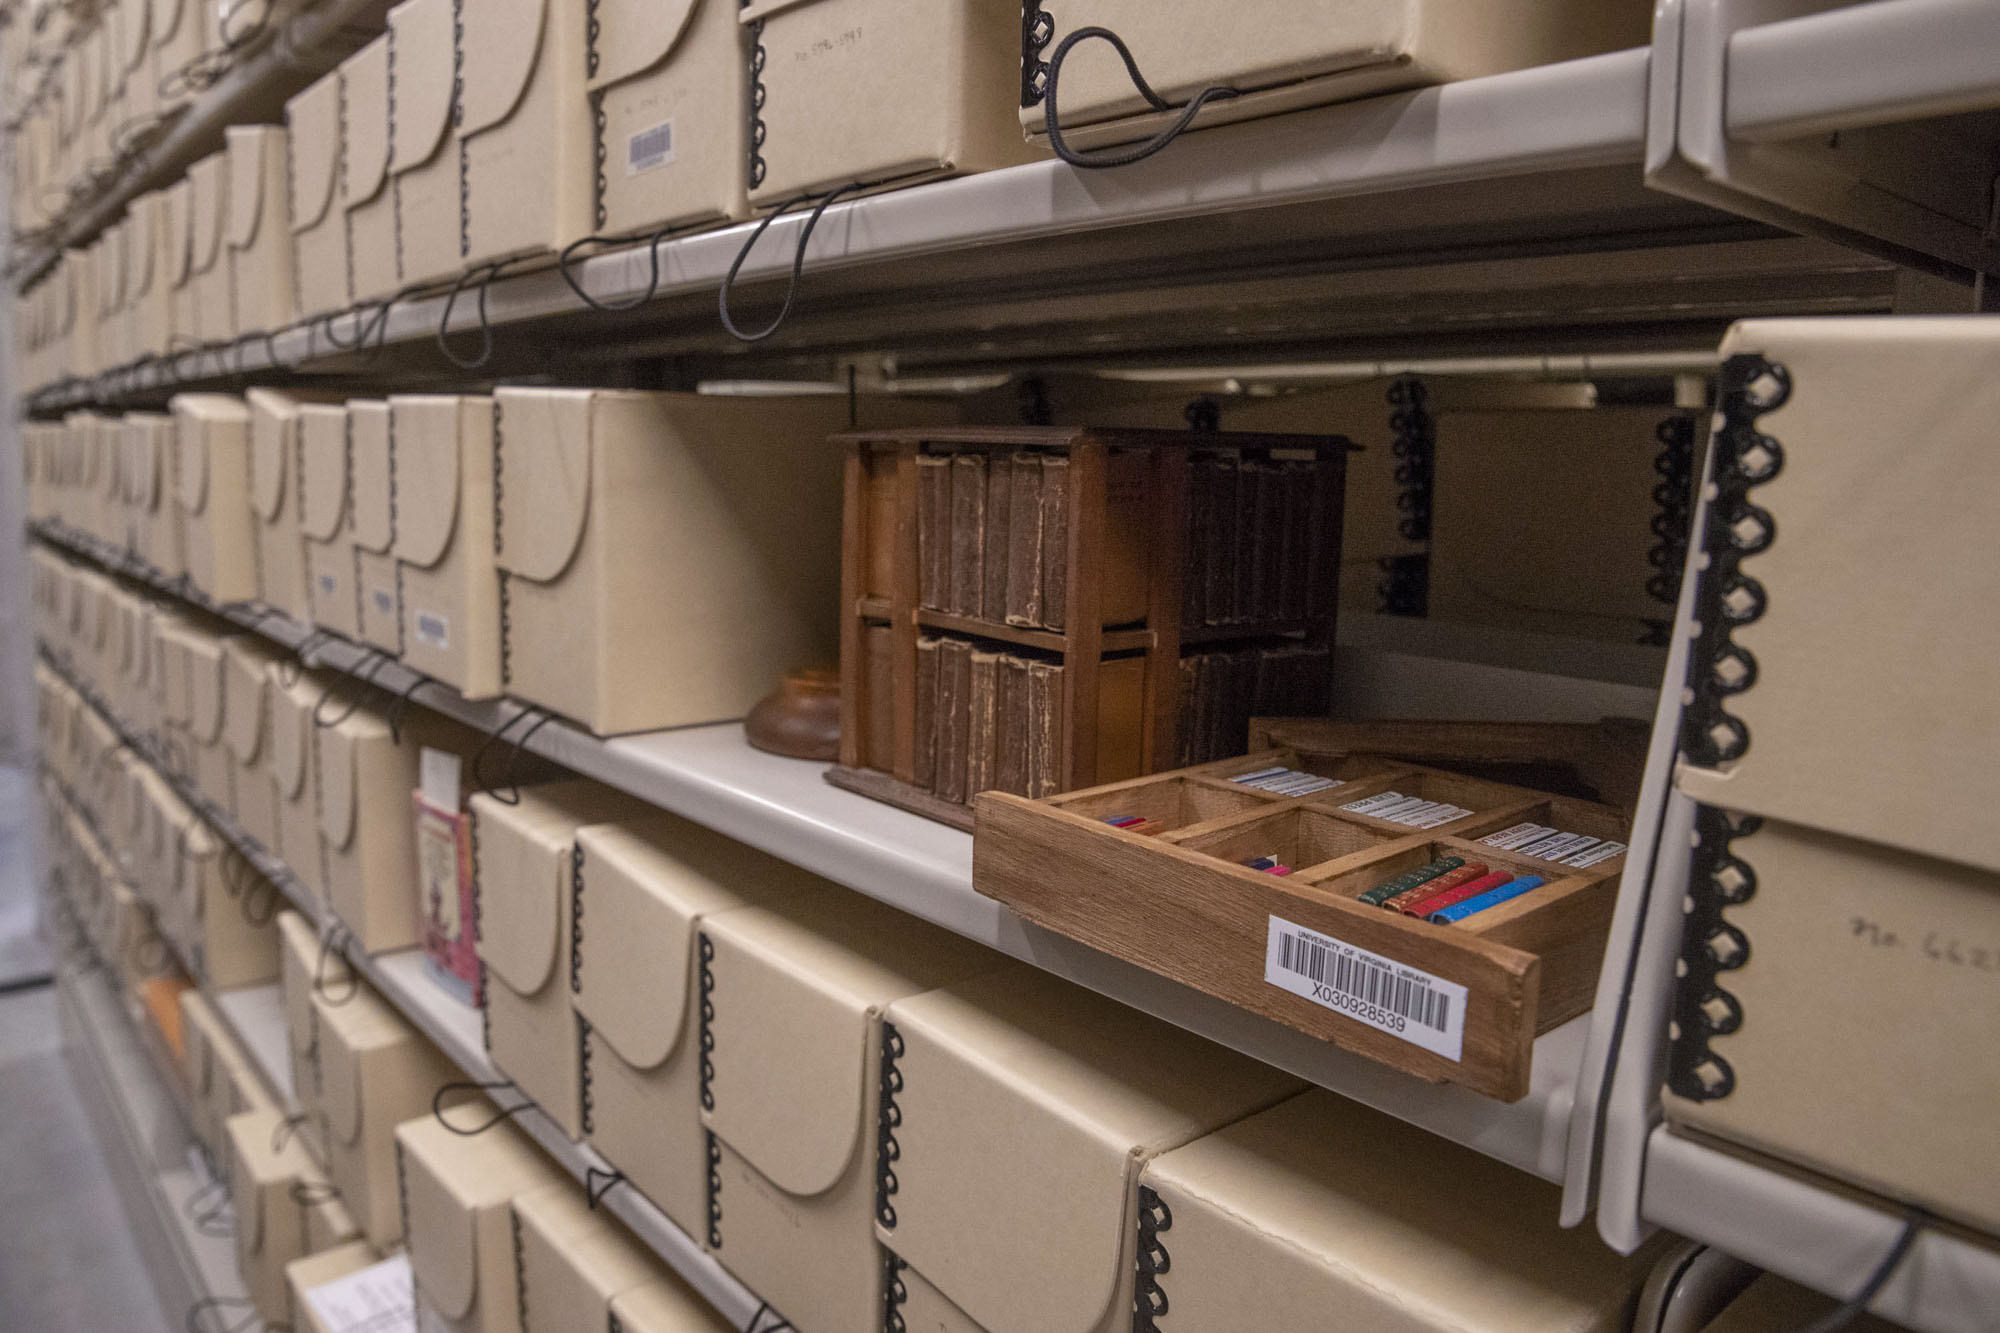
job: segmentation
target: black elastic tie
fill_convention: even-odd
[[[251,869],[258,876],[243,895],[240,906],[245,920],[252,926],[260,929],[271,924],[283,905],[280,887],[274,882]]]
[[[1933,1220],[1923,1209],[1912,1207],[1905,1212],[1905,1224],[1888,1253],[1856,1294],[1839,1307],[1808,1326],[1800,1333],[1837,1333],[1865,1313],[1869,1304],[1887,1284],[1910,1252],[1920,1233]]]
[[[819,197],[819,201],[807,219],[798,238],[789,281],[783,302],[774,320],[762,330],[746,333],[736,326],[730,310],[731,291],[741,269],[758,241],[775,220],[796,206],[815,198],[811,193],[804,193],[786,201],[764,217],[746,240],[731,266],[718,292],[718,306],[721,323],[730,334],[740,341],[751,343],[767,340],[783,325],[795,300],[810,237],[827,207],[841,195],[863,188],[863,183],[856,181],[839,186]]]
[[[302,1208],[308,1208],[339,1200],[342,1196],[341,1191],[328,1181],[305,1180],[295,1180],[288,1191],[291,1201]]]
[[[492,329],[488,318],[487,299],[492,282],[510,261],[503,260],[465,271],[453,283],[444,307],[435,336],[436,345],[443,356],[460,370],[482,369],[491,359],[494,348]],[[479,274],[476,305],[481,350],[471,359],[461,357],[449,346],[448,335],[451,316],[457,299],[465,287],[467,279]]]
[[[594,1211],[611,1189],[626,1181],[624,1174],[615,1170],[607,1171],[591,1166],[586,1168],[586,1198],[589,1209]]]
[[[379,688],[374,679],[384,663],[392,659],[379,649],[373,649],[366,664],[353,673],[353,680],[359,686],[338,715],[329,719],[322,716],[324,705],[343,682],[338,678],[328,684],[313,708],[312,721],[316,728],[329,729],[339,726],[354,715],[370,691]]]
[[[468,766],[476,791],[490,796],[501,803],[512,806],[520,804],[521,798],[517,774],[520,754],[534,734],[553,719],[553,715],[533,706],[524,706],[521,710],[489,733],[475,752]],[[537,719],[514,740],[505,775],[506,794],[496,785],[488,784],[483,777],[483,761],[488,752],[505,738],[517,723],[531,716]]]
[[[463,1091],[490,1092],[502,1090],[519,1091],[517,1085],[510,1080],[466,1081],[447,1083],[439,1087],[434,1095],[431,1108],[434,1117],[446,1130],[463,1137],[474,1137],[490,1130],[524,1111],[535,1108],[533,1100],[524,1100],[512,1106],[496,1110],[495,1114],[475,1127],[468,1128],[454,1124],[446,1117],[443,1102],[447,1095]]]
[[[395,697],[387,709],[386,718],[393,744],[401,745],[401,726],[404,718],[413,701],[413,697],[420,689],[441,683],[432,678],[420,675]]]
[[[660,272],[659,245],[675,228],[662,227],[651,235],[647,243],[649,262],[649,280],[644,292],[639,296],[622,301],[608,302],[595,299],[585,291],[573,270],[576,253],[587,246],[623,244],[625,238],[596,235],[583,237],[567,245],[558,255],[558,267],[564,281],[581,302],[593,310],[604,313],[619,313],[633,310],[651,301],[658,291]]]
[[[281,1153],[298,1131],[308,1122],[309,1116],[303,1112],[284,1117],[275,1127],[271,1140],[271,1151],[273,1155]]]
[[[336,920],[330,920],[321,937],[320,948],[314,971],[312,988],[329,1006],[338,1007],[350,1002],[359,994],[361,983],[358,971],[344,956],[345,943],[353,936],[345,925]],[[329,957],[339,957],[346,972],[346,989],[336,997],[326,978],[326,967]]]
[[[208,1296],[189,1306],[185,1322],[186,1333],[243,1333],[257,1324],[258,1313],[254,1302],[245,1297],[223,1296]],[[204,1326],[202,1316],[212,1311],[219,1313],[226,1310],[241,1310],[246,1312],[242,1317],[229,1322],[217,1322]]]
[[[293,658],[279,661],[278,667],[281,683],[288,689],[296,685],[308,668],[306,659],[319,644],[330,641],[334,636],[326,629],[312,629],[293,649]]]
[[[1146,81],[1124,40],[1107,28],[1086,25],[1071,32],[1056,46],[1048,61],[1044,109],[1044,120],[1051,148],[1061,160],[1076,168],[1099,169],[1129,165],[1158,153],[1182,133],[1209,102],[1241,95],[1238,89],[1225,86],[1206,87],[1179,108],[1180,113],[1173,122],[1151,138],[1136,145],[1086,154],[1070,147],[1063,138],[1059,123],[1057,94],[1060,71],[1071,49],[1082,41],[1094,39],[1109,42],[1118,53],[1136,90],[1156,111],[1167,112],[1177,108],[1158,95]]]

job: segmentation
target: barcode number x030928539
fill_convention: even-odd
[[[1462,1057],[1464,1014],[1467,995],[1466,987],[1274,916],[1269,921],[1265,974],[1266,982],[1454,1061]]]

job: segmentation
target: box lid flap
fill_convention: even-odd
[[[979,970],[993,957],[976,946],[860,896],[831,890],[780,911],[759,907],[724,913],[703,924],[701,933],[712,946],[714,1071],[710,1086],[715,1104],[703,1120],[770,1180],[789,1192],[809,1197],[840,1181],[860,1147],[867,1081],[877,1077],[873,1022],[888,1003]]]
[[[496,426],[502,477],[499,564],[510,573],[546,583],[567,569],[582,541],[591,493],[595,390],[518,390],[496,389]]]
[[[359,1147],[366,1120],[366,1062],[375,1051],[398,1040],[409,1039],[386,1015],[351,1008],[353,999],[341,1004],[322,1003],[319,1030],[320,1103],[336,1142]]]
[[[189,413],[184,418],[179,399],[175,401],[176,428],[173,440],[174,450],[173,458],[177,501],[190,515],[199,515],[204,511],[207,499],[209,467],[206,428]]]
[[[190,730],[199,744],[210,745],[221,743],[224,712],[224,660],[221,640],[205,634],[189,636],[188,643],[189,678],[191,707]]]
[[[141,73],[140,67],[150,48],[152,31],[151,16],[151,5],[148,0],[126,0],[113,11],[117,14],[118,60],[121,75],[126,76]]]
[[[885,1231],[891,1245],[944,1294],[992,1333],[1086,1333],[1101,1326],[1125,1270],[1130,1183],[1139,1163],[1297,1092],[1304,1085],[1291,1076],[1035,969],[1012,967],[893,1004],[888,1015],[901,1039],[896,1224]],[[994,1263],[995,1237],[1011,1237],[1011,1262]],[[1067,1201],[1055,1214],[1046,1205],[1053,1194]],[[1024,1270],[1037,1276],[1025,1289],[1017,1277]]]
[[[197,0],[150,0],[152,40],[155,47],[163,46],[178,34],[184,10],[192,9]]]
[[[340,118],[341,83],[338,73],[320,78],[286,104],[291,227],[295,233],[319,225],[331,206],[339,173],[341,137]]]
[[[442,1313],[457,1320],[468,1317],[478,1299],[478,1226],[498,1223],[498,1239],[505,1238],[509,1222],[506,1204],[522,1192],[559,1179],[553,1167],[516,1131],[504,1123],[470,1138],[442,1126],[435,1116],[426,1115],[399,1125],[395,1131],[407,1210],[406,1238],[421,1295]],[[490,1102],[480,1098],[452,1112],[475,1124],[496,1113]],[[513,1299],[511,1292],[495,1293],[495,1298]]]
[[[127,245],[127,273],[126,286],[128,303],[135,302],[150,293],[161,266],[157,263],[162,247],[164,192],[151,192],[135,199],[131,204]]]
[[[588,80],[589,90],[595,91],[650,69],[664,61],[686,31],[700,0],[601,0],[595,11],[599,27],[591,48],[597,60],[595,73]]]
[[[299,501],[302,533],[315,541],[330,542],[340,534],[347,515],[349,486],[347,445],[348,411],[343,405],[304,404],[298,409],[298,452]]]
[[[207,273],[221,260],[226,225],[230,216],[228,154],[226,149],[199,160],[188,168],[188,177],[193,186],[191,222],[189,227],[191,251],[190,271],[195,274]]]
[[[480,903],[477,954],[513,991],[527,996],[539,992],[554,976],[563,897],[569,890],[571,853],[576,823],[568,813],[538,798],[535,789],[523,789],[519,805],[507,805],[483,793],[470,800],[476,830],[474,874]]]
[[[577,841],[583,856],[583,931],[588,932],[577,975],[576,1007],[623,1060],[642,1070],[658,1066],[674,1052],[684,1031],[693,925],[701,918],[742,906],[827,891],[826,881],[690,821],[658,811],[640,827],[602,825],[580,830]]]
[[[411,565],[428,568],[444,557],[450,546],[459,510],[461,483],[461,414],[488,400],[435,395],[394,396],[390,400],[398,498],[394,540],[396,558]]]
[[[391,140],[389,170],[399,174],[430,162],[444,140],[452,118],[453,79],[435,73],[449,70],[454,62],[453,0],[407,0],[389,12],[390,60],[395,68],[429,73],[430,77],[407,77],[395,80],[395,113],[388,123]],[[484,10],[484,4],[470,7],[475,13]],[[385,82],[384,101],[386,115],[387,87]]]
[[[389,552],[394,535],[391,419],[386,400],[351,400],[347,405],[350,441],[350,472],[353,534],[357,545],[376,554]]]
[[[283,515],[286,497],[287,460],[296,451],[296,404],[286,395],[268,389],[250,388],[245,395],[250,414],[249,490],[252,507],[260,519],[267,523],[277,522]]]
[[[601,1333],[606,1327],[610,1301],[615,1295],[658,1277],[660,1262],[604,1213],[591,1208],[573,1182],[564,1181],[518,1195],[512,1206],[521,1227],[524,1266],[546,1256],[563,1279],[551,1292],[541,1293],[530,1279],[522,1281],[535,1333]]]
[[[340,171],[343,206],[350,209],[375,199],[385,183],[391,154],[391,132],[388,104],[388,79],[390,59],[390,37],[386,32],[363,47],[340,66],[340,95],[344,133],[340,156],[344,158],[344,171]],[[442,90],[448,110],[449,89]]]
[[[275,216],[283,200],[266,198],[271,176],[284,168],[287,133],[283,127],[258,125],[230,125],[225,134],[230,181],[227,190],[230,247],[241,251],[255,245],[267,213]]]
[[[321,688],[319,683],[302,676],[286,687],[281,664],[274,663],[269,668],[268,695],[271,701],[272,731],[271,768],[281,796],[289,803],[304,798],[307,774],[311,771],[311,710]]]
[[[547,25],[547,0],[482,0],[480,4],[462,6],[459,45],[463,54],[464,72],[459,133],[464,138],[506,121],[520,101],[535,70]]]
[[[308,725],[314,726],[314,749],[319,792],[321,830],[332,848],[343,851],[353,843],[357,830],[357,789],[358,748],[370,740],[363,726],[350,724],[368,721],[357,715],[334,726],[320,727],[308,717]],[[381,731],[384,740],[387,734],[385,726]]]
[[[231,752],[239,762],[248,765],[258,762],[265,734],[267,668],[276,657],[248,636],[240,636],[228,641],[225,651],[225,720],[226,738]]]
[[[296,1135],[278,1136],[285,1115],[275,1108],[261,1107],[228,1117],[223,1125],[229,1140],[232,1169],[230,1174],[238,1241],[251,1253],[262,1253],[267,1232],[266,1213],[270,1204],[289,1205],[291,1187],[300,1181],[317,1179],[318,1174]]]
[[[184,177],[165,189],[163,199],[164,253],[168,261],[167,280],[171,289],[185,284],[192,271],[193,243],[193,181]]]

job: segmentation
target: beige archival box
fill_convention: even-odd
[[[1640,1288],[1669,1240],[1663,1236],[1628,1258],[1609,1250],[1588,1230],[1559,1227],[1557,1189],[1505,1165],[1328,1092],[1315,1090],[1149,1162],[1143,1170],[1139,1214],[1127,1223],[1154,1257],[1140,1306],[1168,1311],[1160,1325],[1192,1329],[1347,1327],[1397,1333],[1451,1333],[1471,1327],[1496,1333],[1624,1333]]]
[[[574,1004],[584,1023],[585,1129],[590,1143],[681,1228],[698,1237],[706,1227],[706,1157],[700,1117],[700,989],[694,936],[705,920],[738,907],[831,898],[846,892],[809,873],[689,821],[660,812],[641,829],[607,825],[582,828],[577,833]]]
[[[405,1203],[409,1250],[419,1302],[429,1306],[449,1333],[524,1333],[518,1314],[518,1282],[510,1204],[519,1194],[565,1180],[527,1139],[504,1122],[471,1138],[452,1131],[428,1113],[397,1127],[398,1163]],[[495,1113],[483,1099],[446,1112],[471,1126]]]
[[[353,300],[346,212],[340,189],[343,166],[343,90],[340,71],[322,77],[286,103],[289,203],[295,276],[295,316],[307,321],[344,308]]]
[[[846,401],[746,400],[676,394],[502,387],[496,391],[500,465],[500,553],[508,610],[504,624],[509,692],[608,734],[738,718],[788,669],[832,659],[837,588],[840,456],[823,439],[846,422]]]
[[[134,493],[137,512],[135,527],[135,555],[169,580],[187,572],[183,534],[185,518],[178,501],[176,479],[176,419],[164,413],[138,412],[125,417],[128,446],[127,480]]]
[[[577,780],[520,789],[512,803],[484,793],[471,797],[478,955],[486,970],[486,1045],[493,1062],[573,1140],[582,1136],[582,1034],[571,1000],[576,955],[573,949],[574,852],[579,828],[618,821],[641,826],[663,818],[632,797],[590,781]]]
[[[172,312],[169,296],[169,261],[166,191],[153,191],[136,197],[128,207],[128,271],[126,287],[126,317],[130,321],[128,348],[134,358],[165,355],[172,335]]]
[[[194,587],[218,602],[245,601],[257,598],[256,545],[249,502],[249,413],[241,399],[217,394],[178,394],[169,402],[174,419],[177,495],[181,510],[188,576]]]
[[[519,1259],[518,1290],[524,1333],[601,1333],[610,1326],[611,1303],[617,1296],[667,1278],[667,1269],[606,1214],[590,1207],[577,1183],[567,1180],[521,1194],[512,1202],[513,1222]]]
[[[702,987],[711,1005],[712,1071],[704,1097],[703,1124],[711,1133],[706,1241],[719,1260],[758,1295],[814,1333],[872,1333],[882,1327],[882,1268],[873,1228],[883,1013],[892,1003],[989,970],[1002,962],[994,953],[866,898],[842,893],[776,910],[756,907],[720,914],[704,922],[697,945]]]
[[[977,1327],[995,1333],[1122,1333],[1131,1326],[1137,1238],[1132,1222],[1139,1174],[1148,1160],[1291,1096],[1304,1086],[1295,1078],[1035,969],[1011,967],[891,1004],[883,1033],[882,1061],[897,1088],[875,1232],[887,1247]]]
[[[193,96],[192,84],[181,75],[205,50],[201,0],[151,0],[151,38],[155,55],[160,111],[166,113],[188,102]]]
[[[202,340],[197,285],[194,280],[194,182],[190,176],[184,176],[162,191],[162,257],[166,266],[163,278],[168,294],[168,345],[161,350],[169,354],[177,353]]]
[[[855,183],[869,186],[987,170],[1037,157],[1024,141],[1011,113],[1019,101],[1021,6],[1011,0],[938,0],[915,7],[896,0],[752,0],[740,12],[753,44],[762,49],[762,91],[752,136],[764,171],[760,180],[753,166],[749,200],[759,206]]]
[[[321,944],[310,922],[299,912],[287,910],[280,913],[275,921],[280,943],[280,983],[285,1015],[294,1100],[304,1117],[297,1130],[314,1160],[323,1163],[327,1156],[325,1113],[319,1060],[317,1015],[313,1000],[316,979],[321,973]],[[337,953],[325,963],[327,982],[339,997],[352,983],[345,961]]]
[[[392,28],[346,59],[339,68],[342,100],[342,157],[337,208],[343,215],[348,248],[350,299],[360,302],[386,299],[400,287],[397,247],[397,204],[390,183],[391,133],[389,98]],[[437,95],[437,88],[419,89],[424,98]]]
[[[189,712],[188,734],[192,777],[199,794],[227,812],[233,810],[233,773],[224,733],[225,720],[223,639],[192,623],[180,631],[188,668]]]
[[[231,336],[276,332],[296,319],[295,274],[288,177],[288,132],[279,125],[230,125],[226,131],[229,170],[227,247],[233,305]]]
[[[280,651],[254,635],[237,635],[224,642],[224,738],[231,765],[232,813],[240,829],[267,850],[279,846],[278,809],[271,765],[272,743],[271,675],[276,666],[287,659]]]
[[[289,1324],[293,1317],[284,1269],[296,1260],[357,1238],[356,1224],[297,1138],[284,1130],[285,1115],[274,1107],[233,1116],[225,1123],[232,1159],[230,1175],[238,1265],[245,1289],[265,1323]]]
[[[313,626],[356,640],[360,639],[359,606],[355,578],[355,548],[351,519],[352,508],[348,441],[349,415],[345,405],[308,403],[298,407],[298,450],[297,472],[301,530],[305,542],[308,605]]]
[[[1176,107],[1211,85],[1236,88],[1240,95],[1208,102],[1195,124],[1214,124],[1555,62],[1649,43],[1652,5],[1645,0],[1311,0],[1247,0],[1218,16],[1190,4],[1127,0],[1067,0],[1036,8],[1048,22],[1049,40],[1035,55],[1041,65],[1065,37],[1081,27],[1105,27],[1123,39],[1152,89]],[[1084,40],[1065,59],[1059,79],[1060,126],[1066,143],[1085,146],[1146,138],[1164,127],[1178,114],[1154,112],[1137,91],[1111,44]],[[1045,109],[1039,98],[1020,112],[1021,124],[1037,136],[1044,134]]]
[[[392,240],[400,286],[455,278],[462,266],[460,161],[454,128],[454,0],[406,0],[389,13],[389,66],[394,98],[392,115],[386,86],[384,108],[390,136],[389,170],[396,226]],[[363,276],[373,272],[381,256],[364,257],[356,250],[357,294],[361,293]],[[380,246],[378,232],[356,233],[357,245]]]
[[[189,236],[190,240],[189,282],[195,290],[196,337],[204,343],[227,341],[235,336],[235,300],[226,238],[229,232],[231,175],[227,148],[191,164],[187,174],[191,184]]]
[[[744,181],[748,147],[746,35],[730,0],[600,0],[593,12],[595,27],[587,63],[588,87],[597,104],[596,232],[612,235],[742,218],[747,210]]]
[[[428,1117],[438,1089],[460,1076],[443,1055],[370,990],[356,981],[331,980],[313,995],[328,1158],[327,1173],[366,1236],[378,1248],[392,1244],[402,1236],[392,1139],[399,1123],[420,1116]]]
[[[304,541],[299,503],[299,398],[286,392],[254,387],[245,394],[250,417],[249,489],[255,529],[261,601],[293,619],[304,623],[310,619]]]
[[[457,130],[461,156],[463,263],[473,266],[513,256],[551,251],[591,229],[594,170],[591,108],[585,96],[585,35],[592,8],[585,0],[487,0],[457,7],[457,50],[463,73]]]
[[[397,512],[393,431],[389,406],[385,400],[352,400],[348,401],[350,526],[353,538],[361,641],[392,655],[400,653],[400,604],[394,547]]]
[[[369,1267],[378,1261],[375,1251],[364,1241],[354,1240],[285,1265],[284,1274],[292,1307],[295,1333],[332,1333],[315,1313],[307,1292]]]
[[[274,788],[278,838],[274,850],[318,903],[327,899],[319,805],[315,732],[312,715],[321,698],[339,683],[338,676],[304,673],[291,664],[277,663],[271,669],[267,695],[270,712],[270,774]]]
[[[400,641],[403,661],[413,669],[453,686],[467,699],[484,699],[502,692],[499,579],[494,540],[493,400],[482,396],[406,395],[389,398],[398,502],[394,548],[401,603]]]

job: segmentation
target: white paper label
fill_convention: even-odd
[[[305,1296],[320,1324],[330,1333],[413,1333],[417,1327],[412,1270],[406,1253],[391,1258],[305,1291]]]
[[[449,619],[442,614],[419,610],[413,617],[414,636],[419,643],[443,651],[449,648]]]
[[[1467,988],[1275,916],[1269,918],[1265,980],[1273,985],[1456,1062],[1461,1059]]]
[[[1623,853],[1628,847],[1625,843],[1612,841],[1603,843],[1578,853],[1573,853],[1562,863],[1576,867],[1589,867]]]
[[[420,791],[424,801],[436,809],[446,812],[457,812],[460,807],[461,757],[452,752],[422,746],[420,753]]]
[[[633,133],[628,138],[624,173],[629,177],[649,171],[674,161],[674,123],[670,120]]]

